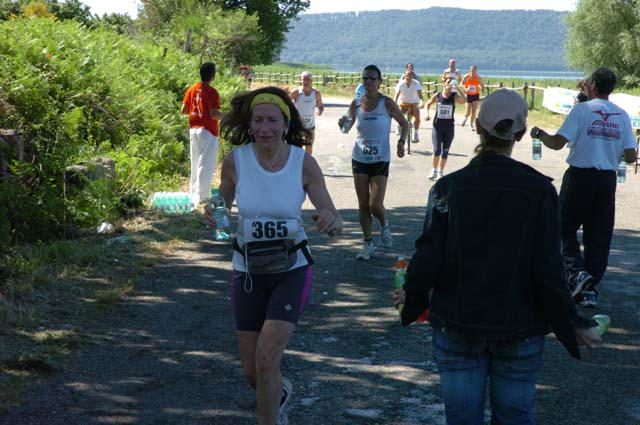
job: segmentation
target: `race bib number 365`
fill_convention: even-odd
[[[245,242],[264,241],[282,239],[295,239],[298,231],[298,224],[297,220],[291,219],[279,219],[262,218],[258,219],[244,219],[244,234]]]

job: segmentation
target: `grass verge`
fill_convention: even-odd
[[[40,376],[63,369],[73,362],[73,353],[82,346],[91,343],[92,326],[104,316],[112,306],[118,303],[135,287],[137,279],[147,269],[154,266],[177,244],[198,239],[204,229],[202,212],[176,216],[166,215],[153,211],[147,211],[133,219],[117,223],[115,232],[108,235],[86,234],[74,240],[56,241],[41,245],[16,247],[10,252],[4,254],[0,261],[3,271],[0,275],[0,385],[0,414],[19,402],[26,388]]]

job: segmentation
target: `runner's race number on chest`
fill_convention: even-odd
[[[244,219],[244,232],[245,242],[266,241],[282,239],[295,239],[298,232],[298,221],[294,219],[284,219],[261,218],[257,219]]]

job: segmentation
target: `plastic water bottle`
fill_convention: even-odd
[[[532,159],[535,160],[541,160],[542,150],[542,144],[540,140],[541,139],[533,139],[532,142]]]
[[[622,156],[618,166],[617,173],[617,182],[620,183],[625,183],[626,181],[626,169],[627,165],[623,155]]]
[[[398,259],[395,266],[396,271],[394,277],[394,289],[402,289],[405,282],[406,278],[408,263],[402,255]],[[399,304],[397,307],[398,310],[401,314],[404,304]]]
[[[601,336],[608,330],[611,322],[611,318],[607,315],[599,314],[592,317],[598,324],[597,326],[591,328],[596,335]]]
[[[342,122],[341,131],[343,134],[347,134],[349,132],[351,125],[352,120],[350,112],[348,110],[346,114],[342,116]]]
[[[211,190],[211,197],[209,201],[209,205],[212,217],[216,221],[215,234],[215,240],[229,240],[230,238],[229,219],[227,215],[227,211],[224,199],[220,196],[217,188]]]

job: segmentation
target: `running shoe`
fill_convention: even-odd
[[[593,290],[584,290],[586,291],[581,291],[581,294],[583,298],[580,302],[581,306],[594,309],[597,308],[597,291]]]
[[[381,242],[384,248],[390,248],[392,245],[393,241],[392,234],[391,234],[389,222],[387,221],[385,225],[381,229]]]
[[[467,122],[467,118],[465,117],[461,123],[461,127],[464,127]]]
[[[419,143],[419,135],[417,130],[414,130],[412,140],[413,143]]]
[[[441,170],[437,170],[437,171],[436,175],[435,180],[438,180],[443,177],[443,171]]]
[[[435,180],[437,177],[437,170],[435,169],[433,169],[429,177],[428,176],[429,180]]]
[[[288,418],[287,411],[292,392],[292,384],[288,379],[283,377],[282,396],[279,409],[277,418],[276,425],[288,425]]]
[[[470,127],[471,131],[475,131],[475,128],[473,124],[470,124]]]
[[[585,271],[580,271],[577,276],[573,285],[571,295],[576,301],[576,302],[580,302],[582,300],[581,293],[583,291],[588,291],[592,289],[595,285],[595,281],[593,277],[589,273]]]
[[[374,256],[375,252],[375,246],[373,242],[373,240],[368,241],[364,241],[363,249],[357,254],[356,259],[359,260],[365,260],[365,261],[369,260]]]

